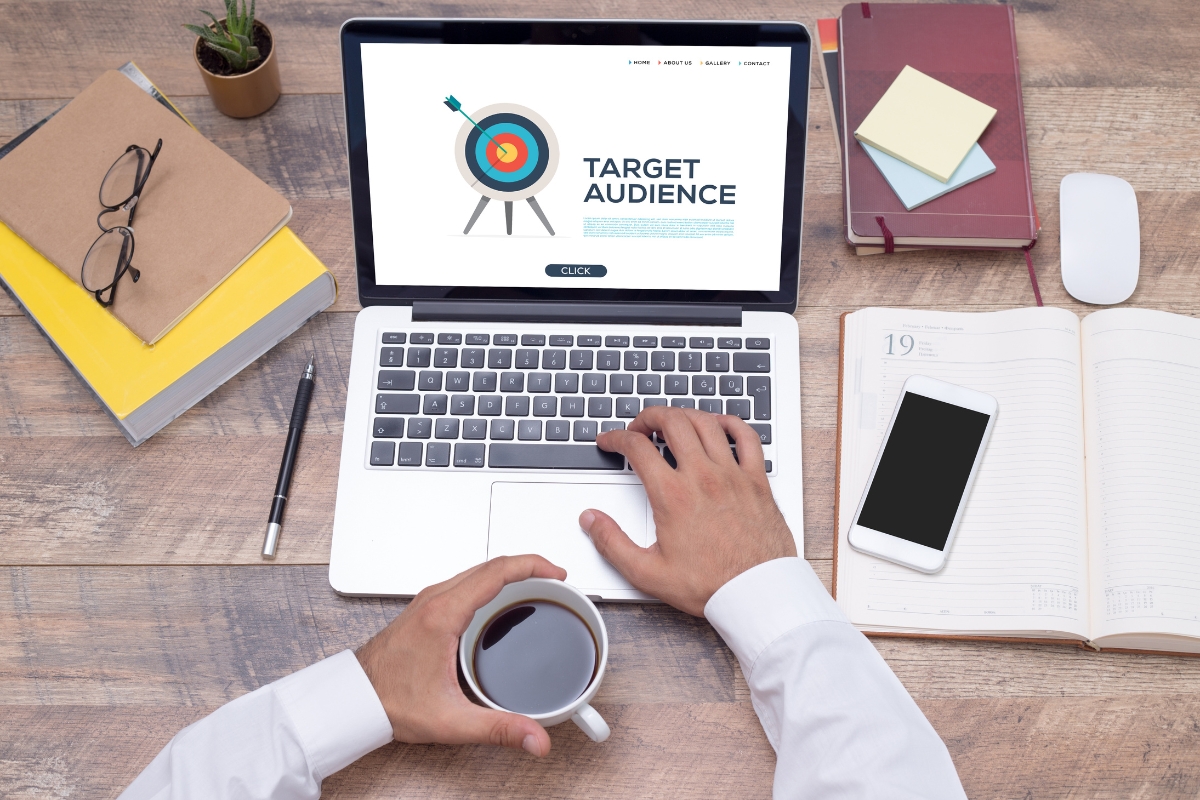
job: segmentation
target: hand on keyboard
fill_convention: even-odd
[[[688,613],[701,617],[709,598],[728,581],[752,567],[777,558],[797,555],[794,539],[774,501],[764,467],[764,458],[758,432],[736,417],[686,409],[657,406],[646,409],[625,429],[599,434],[598,447],[624,455],[643,482],[652,507],[658,542],[646,549],[635,544],[609,515],[592,508],[581,513],[580,526],[589,534],[598,551],[636,587]],[[654,433],[664,440],[678,465],[673,468],[648,438]],[[727,436],[734,440],[739,458],[735,461]]]
[[[550,738],[540,724],[526,716],[494,710],[472,703],[465,695],[456,676],[458,643],[476,611],[495,598],[504,585],[533,577],[565,580],[566,572],[538,555],[498,557],[420,592],[397,618],[355,653],[392,723],[394,739],[401,742],[454,744],[485,743],[523,749],[539,757],[550,751]]]

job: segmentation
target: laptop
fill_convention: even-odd
[[[663,404],[739,416],[760,434],[773,493],[803,551],[799,340],[794,317],[799,272],[810,61],[808,31],[796,23],[353,19],[341,31],[359,313],[354,328],[330,565],[331,587],[345,595],[408,596],[483,561],[505,554],[538,553],[568,570],[568,581],[599,601],[650,601],[601,558],[576,521],[586,507],[605,510],[643,547],[655,542],[655,524],[643,486],[623,458],[595,446],[598,433],[627,425],[644,408]],[[663,458],[675,465],[669,446],[655,439]]]

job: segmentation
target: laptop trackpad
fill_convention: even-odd
[[[633,589],[628,583],[595,549],[589,537],[578,526],[578,517],[586,508],[596,508],[610,515],[639,547],[654,542],[652,519],[643,486],[635,484],[496,483],[492,485],[488,548],[487,557],[536,553],[568,571],[567,582],[586,592],[592,590]]]

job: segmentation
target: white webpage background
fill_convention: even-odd
[[[789,48],[465,45],[370,43],[361,45],[376,275],[380,285],[435,285],[777,291],[779,282],[790,57]],[[525,200],[514,203],[513,236],[506,235],[503,202],[492,199],[468,236],[462,232],[481,196],[464,181],[455,161],[455,140],[466,120],[442,102],[453,94],[468,114],[497,102],[528,106],[548,122],[560,145],[557,174],[536,198],[557,235],[550,236]],[[600,178],[589,178],[587,158],[698,158],[694,181],[685,176],[670,183],[736,185],[736,204],[610,204],[584,200],[591,183],[614,183],[660,183],[668,180]],[[583,217],[734,219],[734,236],[693,239],[583,237]],[[563,280],[544,274],[550,263],[601,264],[609,269],[605,278]],[[655,62],[668,59],[694,62],[687,66],[659,66]],[[739,66],[738,61],[770,62],[768,66]],[[627,63],[650,59],[649,67]],[[701,65],[718,59],[728,66]]]

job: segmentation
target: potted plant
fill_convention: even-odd
[[[246,8],[246,0],[242,0],[240,9],[237,0],[225,0],[225,16],[221,20],[208,11],[201,11],[213,21],[206,25],[184,24],[186,29],[198,35],[194,46],[194,57],[215,106],[226,115],[239,118],[253,117],[266,111],[279,99],[281,88],[273,37],[269,28],[255,17],[254,0]]]

